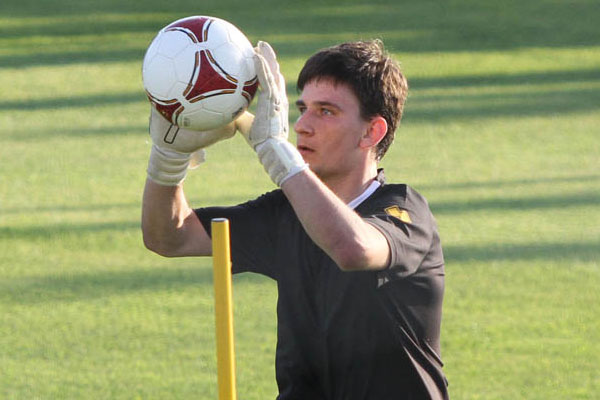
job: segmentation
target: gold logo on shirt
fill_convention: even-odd
[[[389,215],[394,217],[405,223],[412,223],[412,221],[409,214],[407,210],[402,209],[397,206],[392,206],[385,208],[385,212]]]

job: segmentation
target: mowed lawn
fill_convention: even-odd
[[[0,399],[213,399],[217,397],[211,259],[164,259],[145,250],[139,226],[141,199],[150,144],[147,133],[148,105],[141,86],[141,61],[146,47],[159,28],[176,19],[195,14],[220,16],[238,25],[253,41],[268,40],[279,54],[292,104],[296,100],[295,79],[305,59],[320,48],[346,40],[381,38],[401,62],[412,89],[393,148],[382,162],[390,181],[409,183],[428,198],[439,223],[447,262],[447,282],[442,336],[443,356],[452,399],[595,399],[600,391],[600,33],[598,1],[397,1],[363,2],[187,1],[124,3],[112,0],[39,2],[10,0],[0,3],[0,337]],[[243,275],[234,278],[237,373],[240,399],[274,399],[277,393],[274,368],[276,286],[261,276]],[[193,206],[237,204],[274,188],[244,140],[238,137],[210,148],[207,163],[190,173],[184,187]]]

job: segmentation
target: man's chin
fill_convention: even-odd
[[[318,166],[319,165],[315,166],[312,165],[307,161],[310,170],[322,181],[326,181],[331,175]]]
[[[309,161],[305,159],[306,164],[307,163],[310,170],[321,179],[322,179],[322,177],[319,169],[318,166],[316,166],[312,165]]]

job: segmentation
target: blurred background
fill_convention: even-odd
[[[141,62],[146,48],[159,29],[177,19],[192,15],[211,15],[228,20],[244,31],[251,41],[266,40],[278,51],[292,105],[296,99],[295,80],[305,59],[320,48],[350,40],[380,38],[402,66],[411,87],[404,118],[394,144],[382,162],[389,181],[409,183],[427,197],[440,227],[447,263],[447,284],[442,331],[442,351],[452,399],[594,399],[600,390],[600,127],[600,3],[594,0],[406,1],[313,1],[293,2],[220,0],[123,2],[114,0],[76,1],[3,0],[0,6],[0,330],[0,399],[166,399],[217,398],[211,259],[165,259],[144,250],[139,226],[141,199],[150,147],[147,126],[149,106],[141,85]],[[236,345],[239,398],[262,400],[277,397],[274,370],[276,286],[267,278],[244,274],[234,278]],[[275,188],[240,136],[208,149],[207,162],[187,176],[186,192],[193,207],[237,204]],[[292,123],[299,114],[291,109]]]

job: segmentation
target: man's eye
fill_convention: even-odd
[[[298,107],[298,110],[300,114],[302,114],[306,111],[306,107]]]
[[[333,114],[331,110],[329,109],[323,108],[321,111],[322,114],[325,115],[331,115]]]

